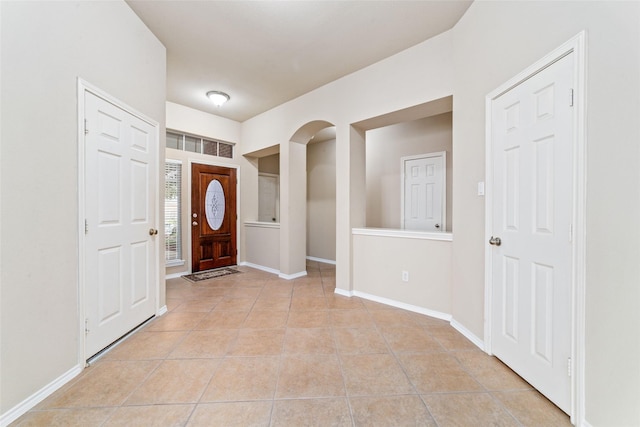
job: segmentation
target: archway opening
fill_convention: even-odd
[[[308,223],[308,196],[307,152],[308,144],[313,141],[320,131],[326,128],[333,128],[333,124],[326,121],[319,120],[309,122],[299,128],[291,137],[289,141],[280,145],[280,277],[293,278],[306,275]],[[335,240],[335,212],[332,232]],[[335,184],[332,193],[335,199]],[[318,184],[314,178],[314,184]]]

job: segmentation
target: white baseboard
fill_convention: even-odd
[[[449,314],[421,307],[386,298],[373,295],[358,291],[353,291],[352,294],[358,297],[394,307],[421,314],[447,321],[451,321],[452,316]]]
[[[156,316],[159,316],[157,317],[164,315],[166,312],[167,314],[168,309],[166,305],[165,305],[161,307],[156,311]]]
[[[255,264],[246,261],[241,263],[238,265],[254,268],[263,271],[278,275],[278,277],[288,280],[296,279],[297,278],[306,276],[308,272],[304,271],[292,274],[285,274],[276,269]]]
[[[353,291],[349,291],[336,287],[334,291],[334,293],[342,296],[350,297],[354,296],[353,293]]]
[[[297,278],[306,276],[307,275],[307,271],[301,271],[301,272],[290,274],[279,273],[279,277],[288,280],[292,280]]]
[[[450,321],[451,326],[472,342],[474,344],[483,351],[486,352],[485,342],[479,338],[465,327],[454,319]]]
[[[486,351],[484,341],[479,338],[465,327],[454,319],[453,319],[451,314],[440,312],[390,299],[373,295],[358,291],[347,291],[339,288],[335,288],[334,293],[344,296],[349,297],[355,296],[383,304],[432,317],[450,322],[450,325],[468,339],[481,350]]]
[[[334,260],[332,260],[314,257],[308,256],[307,255],[306,259],[311,261],[329,264],[334,265],[336,265],[336,261]]]
[[[239,263],[240,266],[245,266],[249,267],[263,271],[274,274],[279,275],[280,271],[276,269],[251,263],[246,261],[244,262]]]
[[[182,272],[170,274],[165,276],[165,280],[170,279],[182,277],[184,275],[186,275],[190,273],[187,271],[183,272]]]
[[[5,427],[17,419],[60,388],[81,373],[84,368],[80,365],[76,365],[56,379],[23,401],[0,416],[0,426]]]

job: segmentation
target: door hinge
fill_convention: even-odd
[[[571,244],[573,237],[573,228],[572,224],[569,224],[569,241]]]
[[[569,358],[567,360],[567,373],[570,378],[572,375],[572,360],[573,359]]]
[[[84,119],[84,133],[85,135],[89,133],[89,131],[87,127],[87,119]]]
[[[88,234],[88,222],[85,218],[84,225],[84,230],[85,234]]]
[[[86,335],[90,332],[89,327],[89,319],[87,318],[85,318],[85,335]]]
[[[574,106],[574,91],[575,90],[571,89],[569,91],[569,106],[572,107]]]

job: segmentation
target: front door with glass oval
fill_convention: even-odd
[[[191,208],[192,238],[192,272],[200,271],[235,265],[237,261],[236,238],[236,169],[199,164],[192,164],[191,192],[192,198]]]

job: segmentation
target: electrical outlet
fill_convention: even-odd
[[[409,272],[407,271],[402,271],[402,281],[404,282],[408,282],[409,280]]]

